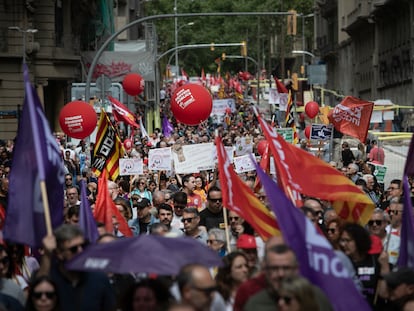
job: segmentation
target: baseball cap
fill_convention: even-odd
[[[253,235],[246,234],[242,234],[238,239],[236,244],[237,248],[242,249],[253,249],[257,248],[257,246],[255,238]]]
[[[400,285],[405,283],[405,284],[409,285],[414,284],[414,269],[404,267],[392,272],[385,275],[384,274],[384,279],[386,282],[388,287],[392,289],[396,288]]]
[[[147,207],[151,205],[151,202],[146,198],[140,198],[134,205],[134,207],[138,207],[136,208],[141,209]]]

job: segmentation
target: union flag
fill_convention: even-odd
[[[285,194],[299,205],[301,198],[301,194],[319,198],[331,202],[338,215],[343,219],[364,224],[368,221],[374,208],[374,202],[348,178],[341,173],[320,159],[294,145],[288,143],[259,116],[257,116],[273,156],[278,180],[278,185],[284,190]]]
[[[123,156],[124,152],[123,144],[122,143],[110,121],[106,113],[102,109],[98,125],[98,130],[96,136],[96,140],[94,148],[94,155],[92,163],[92,170],[98,177],[105,168],[108,172],[110,179],[115,180],[119,175],[119,158]]]
[[[329,114],[328,118],[333,125],[334,125],[335,129],[344,134],[346,134],[359,139],[363,143],[365,143],[369,126],[374,104],[373,102],[366,101],[350,96],[348,96],[343,99],[343,101],[332,109]]]
[[[139,125],[136,123],[134,114],[123,104],[114,98],[110,96],[108,96],[108,98],[111,102],[112,106],[112,114],[113,114],[116,121],[119,122],[121,121],[126,123],[127,124],[133,126],[131,127],[139,128]]]

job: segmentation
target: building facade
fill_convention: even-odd
[[[130,22],[142,16],[141,1],[137,0],[2,0],[0,6],[0,139],[13,139],[17,133],[19,111],[22,107],[24,96],[22,69],[22,61],[24,56],[28,66],[32,82],[35,86],[45,110],[46,117],[49,121],[52,131],[60,131],[58,117],[60,111],[64,104],[71,101],[71,84],[75,82],[86,82],[87,64],[82,59],[83,54],[98,50],[101,45],[110,35]],[[147,30],[143,25],[138,25],[121,34],[116,41],[121,42],[145,37]],[[114,44],[109,49],[114,50]]]
[[[405,106],[414,106],[414,83],[413,79],[414,71],[413,65],[414,59],[414,0],[315,0],[315,20],[316,54],[327,64],[328,78],[326,88],[340,94],[355,96],[367,100],[387,99],[398,105]],[[414,125],[412,113],[408,108],[397,112],[400,119],[400,130],[407,130]],[[333,105],[338,102],[338,98],[328,92],[324,102]]]

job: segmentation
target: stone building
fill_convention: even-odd
[[[29,68],[32,82],[35,86],[45,110],[46,116],[53,132],[60,129],[58,119],[59,113],[64,104],[71,101],[71,83],[76,82],[86,82],[87,65],[82,59],[83,55],[91,51],[96,51],[105,40],[115,31],[121,28],[131,21],[142,15],[140,0],[1,0],[0,6],[0,139],[12,139],[16,135],[18,123],[18,112],[22,107],[24,96],[22,70],[23,48],[25,58]],[[120,42],[134,39],[143,38],[146,34],[146,27],[140,25],[130,29],[119,36],[116,41]]]
[[[369,100],[388,99],[395,104],[406,106],[414,106],[414,82],[413,78],[414,46],[414,0],[315,0],[315,20],[316,54],[327,64],[328,78],[326,89],[333,90],[340,94],[351,95]],[[401,129],[409,130],[414,124],[411,109],[402,109],[399,115]],[[338,98],[327,92],[324,103],[335,104]]]

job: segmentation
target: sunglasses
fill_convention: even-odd
[[[174,205],[174,208],[183,209],[187,206],[184,205]]]
[[[72,178],[65,178],[65,180],[70,181],[68,180],[72,180]]]
[[[328,233],[332,233],[332,234],[336,232],[336,228],[328,228],[327,231]]]
[[[238,221],[239,219],[239,217],[229,217],[230,222],[231,221],[235,220],[233,221]]]
[[[85,241],[84,243],[76,245],[66,249],[67,250],[71,252],[72,254],[76,254],[81,246],[82,250],[86,248],[88,245],[87,241],[86,243]]]
[[[5,257],[1,259],[0,258],[0,263],[4,265],[6,265],[10,263],[10,258],[7,256]]]
[[[205,241],[207,242],[205,243],[209,244],[213,244],[215,242],[223,242],[220,240],[209,239]]]
[[[368,226],[373,226],[375,224],[377,226],[383,225],[382,224],[382,220],[371,220],[369,221],[368,222]]]
[[[220,202],[221,203],[222,202],[222,198],[219,198],[215,199],[209,198],[208,200],[212,202],[216,202],[216,203]]]
[[[202,288],[196,286],[192,286],[193,289],[197,290],[209,295],[210,294],[216,291],[217,289],[217,287],[215,286],[210,287]]]
[[[401,213],[404,211],[400,210],[389,210],[389,214],[393,214],[398,215],[401,211]]]
[[[33,298],[39,300],[37,299],[41,299],[43,295],[45,295],[47,299],[54,299],[56,297],[56,293],[51,291],[47,291],[49,292],[33,292],[32,294]]]
[[[291,301],[292,301],[292,297],[288,296],[280,296],[279,298],[279,302],[281,300],[285,303],[283,304],[290,305]]]
[[[181,222],[184,223],[188,222],[192,222],[192,220],[196,217],[192,217],[188,218],[182,218]]]

